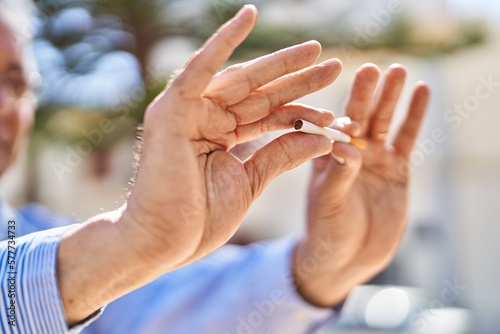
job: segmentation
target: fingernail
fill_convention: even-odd
[[[256,5],[249,4],[247,4],[243,6],[237,13],[234,17],[239,17],[244,13],[246,9],[251,9],[255,11],[257,10],[255,6]]]
[[[343,66],[341,61],[340,60],[336,58],[332,58],[332,59],[327,60],[321,63],[320,65],[327,66],[333,66],[333,65],[342,67]]]
[[[254,10],[257,10],[256,6],[252,4],[247,4],[242,7],[244,8],[250,8]]]
[[[351,124],[352,122],[350,118],[346,116],[342,117],[340,117],[335,119],[332,125],[342,127],[347,124]]]
[[[361,135],[361,130],[360,128],[356,128],[356,130],[355,128],[352,135],[355,137],[357,137]]]
[[[298,45],[313,44],[317,44],[322,45],[316,40],[310,40],[308,41],[307,41],[303,43],[302,43]]]
[[[333,154],[332,155],[337,162],[341,165],[345,165],[346,162],[344,158],[338,157]]]

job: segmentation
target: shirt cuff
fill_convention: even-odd
[[[288,313],[290,322],[294,325],[302,324],[302,332],[309,333],[326,326],[332,326],[339,318],[342,305],[337,306],[334,308],[323,308],[315,306],[307,302],[298,292],[293,278],[292,267],[293,254],[297,243],[296,238],[287,238],[278,243],[275,247],[271,247],[266,255],[266,262],[269,267],[261,272],[265,273],[269,273],[266,278],[267,282],[279,282],[280,288],[275,288],[271,293],[271,301],[281,309],[279,312]],[[294,333],[293,328],[289,332]]]
[[[88,317],[85,319],[70,327],[70,329],[69,333],[72,334],[80,333],[83,329],[95,320],[103,313],[104,309],[104,307],[96,311]]]
[[[17,330],[22,333],[56,334],[61,333],[76,333],[98,317],[103,310],[98,311],[73,328],[68,328],[58,284],[57,275],[57,251],[63,234],[77,225],[63,227],[30,234],[16,240],[16,275],[15,279],[16,295],[15,302],[17,306],[15,313],[15,319]],[[7,280],[3,280],[2,285],[6,284]]]

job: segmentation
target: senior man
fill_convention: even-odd
[[[0,276],[2,280],[0,325],[4,333],[62,333],[84,329],[90,333],[300,333],[313,331],[338,316],[338,308],[354,286],[368,280],[390,262],[403,235],[408,207],[408,160],[426,108],[429,92],[426,84],[417,84],[406,118],[391,144],[385,139],[406,75],[404,68],[395,64],[388,69],[376,94],[380,72],[375,65],[367,64],[358,70],[344,113],[354,122],[344,121],[337,124],[345,132],[368,139],[368,148],[362,152],[350,145],[338,142],[332,144],[326,137],[299,133],[286,134],[255,152],[248,160],[242,162],[229,152],[230,147],[258,138],[262,132],[290,128],[296,118],[303,118],[322,126],[332,123],[334,115],[291,102],[333,82],[341,70],[340,62],[334,59],[312,66],[322,50],[317,42],[308,42],[217,72],[252,29],[257,15],[254,6],[245,6],[235,17],[218,30],[190,60],[182,71],[149,107],[144,118],[143,144],[136,180],[131,194],[121,209],[97,216],[82,224],[51,228],[68,222],[44,209],[32,206],[15,211],[2,202],[0,211],[2,234],[6,240],[0,244]],[[291,238],[245,247],[225,247],[206,257],[226,242],[237,229],[249,207],[274,177],[310,159],[314,159],[308,197],[307,231],[300,239]],[[28,132],[31,115],[23,106],[26,87],[20,53],[9,27],[0,24],[0,173],[4,172],[14,159],[21,141]],[[314,271],[308,270],[310,261],[316,262]],[[10,275],[14,275],[14,291],[9,282]],[[10,228],[15,221],[15,238]],[[12,304],[15,310],[11,321]]]

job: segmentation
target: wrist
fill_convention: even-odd
[[[295,283],[297,290],[305,300],[314,305],[321,307],[332,307],[343,303],[355,284],[353,279],[349,279],[341,266],[334,247],[326,241],[322,239],[318,242],[312,243],[308,240],[304,239],[297,244],[293,255],[292,270]]]
[[[57,274],[60,292],[65,312],[67,322],[72,325],[77,323],[108,303],[129,291],[131,287],[139,282],[133,274],[141,270],[137,261],[124,243],[116,228],[117,212],[108,212],[93,218],[80,226],[69,231],[62,236],[57,255]]]
[[[164,229],[157,229],[154,225],[161,221],[166,227],[168,222],[162,222],[162,218],[157,218],[155,222],[153,217],[143,215],[137,210],[125,204],[120,210],[120,214],[119,218],[116,222],[116,228],[121,237],[122,241],[130,251],[137,262],[139,262],[149,267],[153,267],[164,272],[174,269],[178,264],[190,256],[195,250],[181,238],[176,238],[173,230],[169,236]]]
[[[174,269],[180,260],[180,257],[174,244],[167,244],[158,236],[153,237],[137,220],[126,211],[124,206],[121,210],[120,216],[114,225],[116,232],[118,236],[117,240],[124,253],[129,257],[129,267],[133,276],[140,272],[143,280],[148,282]]]

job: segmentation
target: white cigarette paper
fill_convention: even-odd
[[[294,126],[295,130],[306,133],[313,134],[322,135],[328,137],[330,140],[343,142],[346,143],[351,143],[351,137],[343,132],[334,129],[328,128],[324,128],[316,125],[310,122],[303,120],[297,120]]]
[[[298,131],[311,134],[322,135],[328,137],[332,141],[337,141],[351,144],[358,148],[362,150],[366,148],[368,144],[366,140],[359,138],[355,138],[348,135],[340,131],[333,129],[320,127],[314,124],[304,120],[299,119],[295,123],[294,128]],[[344,121],[349,119],[347,117]]]

